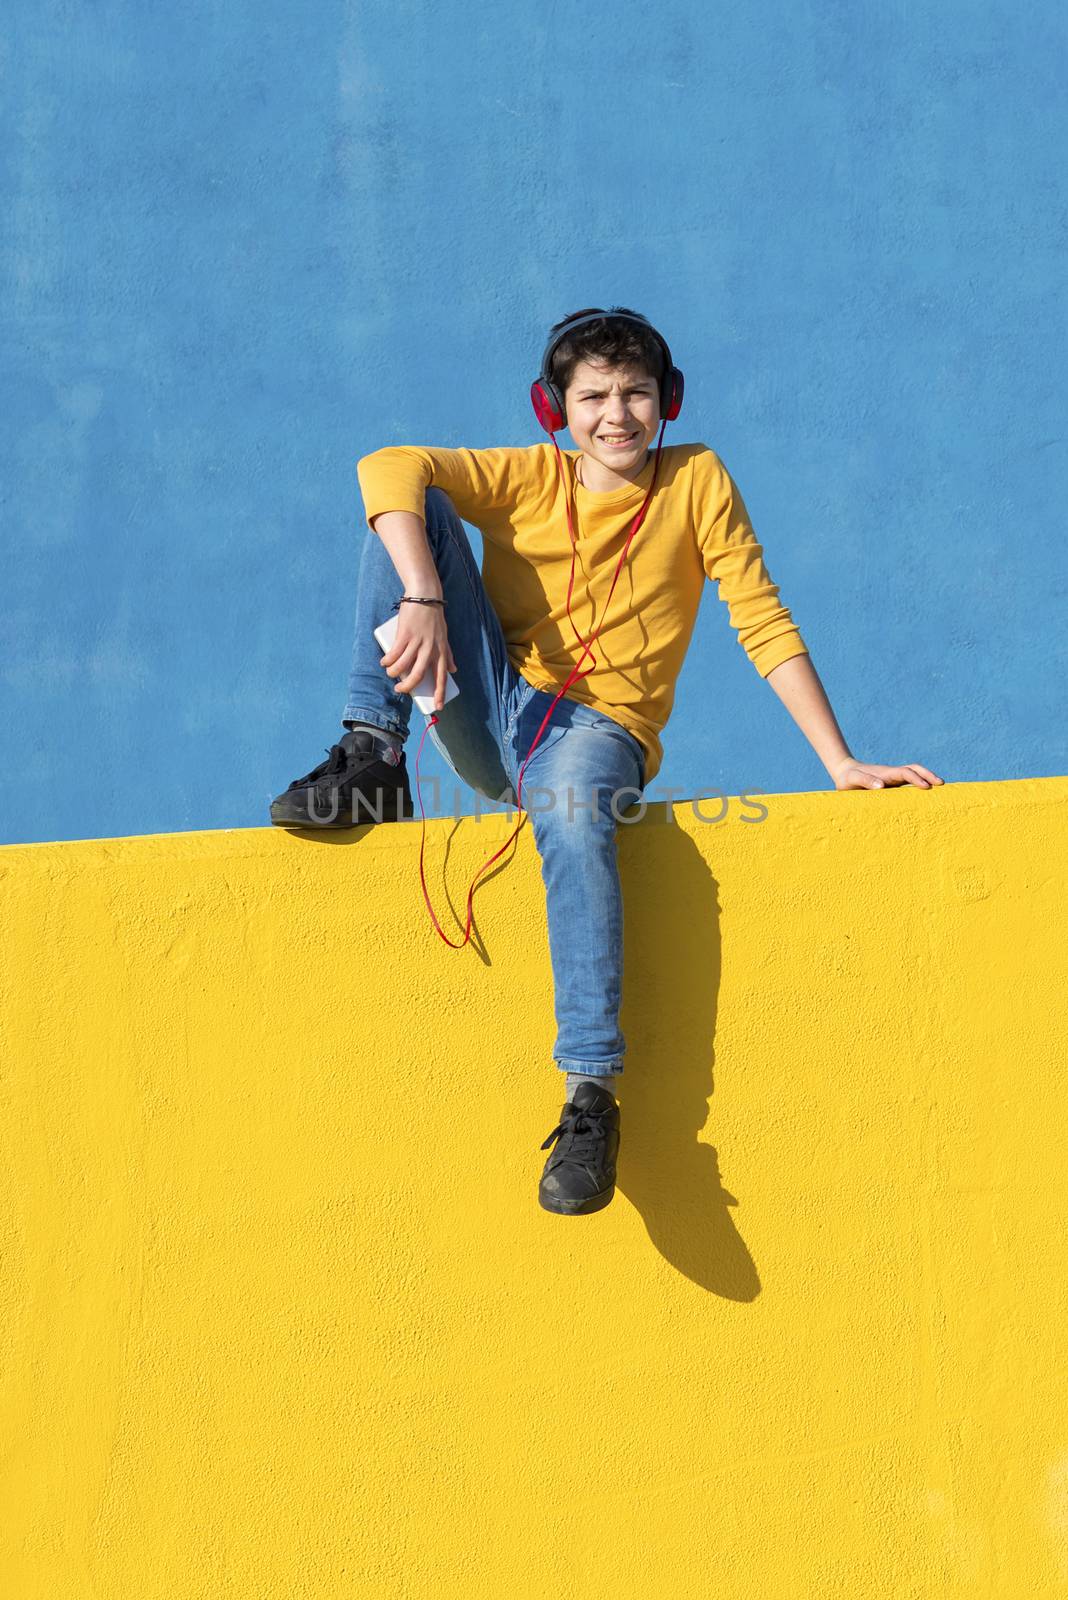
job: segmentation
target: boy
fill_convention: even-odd
[[[626,1047],[618,1022],[622,977],[622,902],[615,854],[617,822],[659,770],[665,725],[707,577],[717,582],[742,646],[808,737],[838,790],[909,783],[925,788],[943,780],[919,765],[888,767],[856,762],[850,754],[797,629],[765,567],[740,493],[715,452],[701,443],[649,448],[662,422],[677,412],[683,384],[663,337],[639,313],[620,307],[585,309],[553,326],[543,359],[540,388],[565,415],[576,449],[561,453],[537,398],[534,409],[553,435],[550,444],[482,450],[387,446],[360,459],[357,470],[369,529],[360,563],[352,663],[341,737],[322,762],[271,803],[271,821],[286,826],[351,826],[365,808],[382,821],[414,815],[404,752],[413,690],[428,670],[435,678],[437,718],[428,733],[454,772],[488,798],[516,803],[518,774],[542,721],[577,663],[583,671],[558,701],[523,778],[522,799],[534,832],[545,888],[557,1026],[554,1061],[566,1075],[566,1099],[539,1185],[539,1203],[559,1215],[588,1214],[608,1204],[614,1193],[620,1122],[615,1090]],[[397,611],[395,645],[383,655],[372,631]],[[485,540],[482,571],[474,559],[461,518],[479,527]],[[644,505],[645,511],[608,606],[606,601],[625,543]],[[458,696],[444,704],[446,673],[456,673]],[[597,630],[592,656],[581,646]]]

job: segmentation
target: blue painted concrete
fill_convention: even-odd
[[[488,8],[432,0],[171,6],[11,0],[0,43],[2,658],[0,838],[6,842],[266,825],[268,797],[323,756],[343,703],[362,516],[356,457],[387,442],[487,445],[540,439],[527,391],[548,324],[583,304],[630,303],[661,325],[687,378],[686,405],[666,439],[713,444],[736,478],[852,748],[861,759],[924,762],[952,782],[1065,772],[1065,582],[1065,10],[1049,1],[945,0],[937,5],[642,6],[623,0],[608,13],[520,4]],[[825,770],[739,647],[710,584],[652,793],[827,788]]]

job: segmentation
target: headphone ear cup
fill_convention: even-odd
[[[553,433],[563,428],[566,422],[566,411],[557,386],[543,376],[532,382],[530,393],[531,400],[535,413],[540,424],[546,432]]]
[[[664,420],[671,421],[678,417],[681,410],[684,390],[684,378],[681,370],[673,366],[667,376],[665,387],[666,404],[662,409],[662,416]]]

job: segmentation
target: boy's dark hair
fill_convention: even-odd
[[[643,369],[660,384],[664,370],[663,348],[653,333],[642,326],[612,313],[641,314],[621,305],[608,308],[590,307],[564,318],[550,329],[550,337],[574,318],[604,312],[601,316],[563,337],[553,353],[550,364],[550,376],[563,394],[570,386],[575,368],[580,361],[604,362],[612,366],[635,366]]]

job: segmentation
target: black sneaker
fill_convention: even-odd
[[[539,1187],[539,1202],[544,1209],[561,1214],[583,1214],[596,1211],[607,1205],[613,1197],[616,1178],[616,1161],[620,1140],[620,1114],[618,1104],[610,1091],[584,1081],[576,1088],[574,1101],[565,1103],[560,1122],[540,1147],[545,1150],[557,1139],[556,1147],[545,1164]]]
[[[291,783],[287,789],[270,803],[270,819],[276,825],[310,828],[351,828],[363,823],[412,819],[414,812],[404,752],[386,747],[365,729],[350,729],[327,751],[327,760]]]

